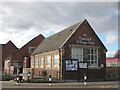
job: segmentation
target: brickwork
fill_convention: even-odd
[[[14,53],[17,49],[17,47],[11,42],[13,41],[9,41],[9,42],[2,46],[2,68],[4,72],[4,65],[5,63],[4,64],[5,61],[9,56],[10,55]]]
[[[39,36],[38,34],[38,36],[34,38],[26,44],[21,48],[14,53],[10,56],[11,60],[11,64],[13,64],[15,73],[17,73],[16,68],[18,68],[19,66],[15,66],[18,65],[20,63],[21,63],[20,67],[21,67],[27,66],[26,67],[26,68],[30,68],[30,53],[31,55],[30,50],[31,46],[32,47],[36,48],[42,41],[44,38],[44,36],[40,34]],[[12,48],[11,45],[10,48]],[[25,62],[27,63],[24,63]]]
[[[34,66],[34,74],[37,75],[42,75],[42,71],[45,70],[47,70],[47,76],[52,75],[52,77],[58,78],[58,74],[57,76],[60,66],[56,67],[54,67],[53,62],[54,64],[53,55],[59,55],[59,50],[54,50],[56,51],[52,51],[40,54],[33,56],[31,56],[31,61],[33,57],[34,61],[34,63],[36,64],[36,58],[38,58],[38,61],[39,63],[37,68],[36,65],[35,65]],[[51,66],[49,67],[46,66],[46,56],[51,56]],[[40,67],[40,57],[43,57],[44,59],[44,67]],[[59,58],[59,64],[60,62],[60,56]]]
[[[46,71],[47,69],[48,75],[51,74],[54,78],[56,74],[54,74],[60,72],[59,76],[58,74],[59,78],[64,79],[77,79],[78,77],[78,71],[66,71],[65,68],[66,70],[65,61],[67,59],[72,59],[71,54],[71,48],[74,47],[78,47],[83,49],[83,60],[87,62],[88,61],[87,58],[88,58],[87,55],[88,55],[87,50],[90,49],[97,49],[98,51],[98,66],[96,67],[88,67],[88,70],[83,69],[83,70],[81,69],[79,70],[80,74],[79,78],[80,76],[81,80],[85,72],[87,75],[89,80],[90,79],[104,79],[105,75],[106,67],[106,53],[107,51],[103,44],[92,28],[86,20],[84,20],[81,25],[77,28],[74,33],[70,35],[66,41],[64,41],[63,46],[57,50],[52,51],[46,52],[42,52],[41,54],[37,54],[33,56],[30,57],[35,59],[34,60],[35,63],[36,59],[35,61],[36,58],[40,58],[40,56],[43,56],[44,58],[44,68],[37,67],[39,68],[34,67],[35,71],[34,72],[35,75],[41,75],[41,71],[45,69]],[[55,69],[52,65],[53,65],[53,60],[51,57],[51,67],[49,68],[46,67],[46,58],[44,57],[49,56],[51,56],[52,57],[56,52],[57,51],[58,54],[59,52],[59,67]],[[67,30],[69,30],[68,28]],[[71,28],[70,30],[72,30]],[[58,72],[56,72],[57,70]],[[55,73],[52,73],[54,72],[55,72]],[[40,61],[39,62],[40,64]]]
[[[66,43],[63,48],[64,53],[63,51],[63,53],[64,57],[63,55],[63,60],[70,59],[71,57],[71,48],[74,47],[79,47],[84,49],[83,51],[85,51],[85,49],[94,48],[97,48],[99,52],[98,53],[98,67],[94,68],[89,68],[88,66],[88,72],[87,70],[88,78],[91,79],[99,78],[103,79],[105,77],[106,65],[106,48],[105,48],[100,40],[95,33],[91,27],[88,22],[84,21],[86,22],[82,23],[82,24],[70,38]],[[75,42],[77,41],[75,40],[78,40],[80,36],[81,38],[84,34],[88,36],[87,37],[91,38],[91,41],[95,43],[91,45],[92,44],[87,44],[83,45]],[[78,72],[74,72],[73,75],[71,72],[67,72],[65,70],[63,67],[63,74],[65,74],[65,71],[66,73],[67,74],[63,76],[67,76],[66,78],[70,79],[71,77],[76,75],[77,73]],[[105,65],[103,66],[105,67],[101,67],[101,64]],[[86,56],[83,56],[83,60],[85,57]],[[73,78],[75,79],[78,77]],[[82,72],[81,69],[80,72]],[[86,55],[88,54],[83,54]],[[79,76],[82,77],[84,76]]]

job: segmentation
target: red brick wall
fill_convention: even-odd
[[[78,29],[76,31],[70,38],[66,43],[63,48],[63,50],[66,52],[63,52],[63,60],[70,59],[71,57],[71,47],[70,45],[72,44],[77,45],[81,45],[82,47],[82,44],[75,43],[77,42],[75,41],[79,39],[79,37],[83,37],[83,34],[87,34],[87,37],[91,38],[94,43],[94,45],[88,45],[90,44],[83,45],[84,48],[88,47],[89,49],[89,46],[94,48],[94,46],[99,48],[98,65],[99,63],[97,70],[96,68],[92,69],[89,68],[89,70],[87,72],[89,76],[89,78],[92,78],[90,79],[95,78],[93,79],[98,78],[104,78],[105,74],[106,66],[106,50],[102,43],[100,41],[97,37],[95,33],[91,27],[88,23],[87,21],[84,21],[80,27],[78,27]],[[75,75],[72,75],[77,73],[66,73],[67,74],[64,76],[69,76],[66,78],[71,78],[71,77]],[[99,70],[99,68],[101,64],[104,64],[104,68],[100,68]],[[65,70],[63,67],[63,72],[65,72]],[[98,72],[98,74],[95,73]],[[76,76],[75,78],[77,78]]]
[[[7,59],[6,58],[17,50],[17,48],[10,40],[2,49],[2,61],[3,61],[2,64],[3,66],[2,66],[4,70],[4,62],[3,60]]]
[[[25,45],[12,56],[12,60],[15,61],[13,60],[18,60],[22,61],[23,60],[23,56],[30,56],[29,49],[29,47],[36,47],[41,43],[44,38],[44,36],[40,34],[40,35],[33,39]]]
[[[34,58],[34,63],[36,58],[38,58],[38,62],[39,62],[38,67],[34,67],[34,75],[42,75],[42,72],[43,70],[47,70],[47,76],[52,75],[52,77],[54,77],[54,78],[58,78],[58,72],[60,67],[55,67],[53,66],[53,55],[58,55],[59,54],[59,50],[51,51],[50,52],[42,53],[42,54],[38,54],[38,55],[36,55],[33,57],[32,55],[31,58]],[[46,56],[51,56],[51,67],[46,67]],[[40,57],[42,56],[44,58],[44,67],[40,67]],[[60,63],[60,57],[59,57],[59,63]],[[34,57],[35,57],[35,58]]]

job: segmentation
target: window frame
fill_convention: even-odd
[[[44,66],[44,57],[42,56],[40,56],[40,67],[43,68]],[[43,60],[43,64],[41,64],[41,60]]]
[[[94,48],[89,49],[90,50],[90,53],[88,53],[88,57],[89,59],[87,60],[89,64],[88,64],[88,67],[98,67],[98,49]],[[97,50],[97,52],[96,53],[94,53],[94,50]],[[97,58],[95,59],[95,55]],[[93,53],[92,53],[92,50],[93,50]],[[96,62],[96,65],[95,65],[95,62]],[[92,64],[93,63],[93,65]],[[90,56],[90,57],[89,57]],[[93,57],[92,56],[93,56]],[[92,59],[93,58],[93,59]]]
[[[46,56],[46,67],[51,67],[51,56],[50,55],[49,56]],[[48,60],[48,57],[50,57],[50,59]],[[49,62],[48,62],[49,61]]]
[[[78,59],[79,62],[83,62],[83,48],[79,48],[79,47],[73,47],[71,48],[71,57],[72,59]],[[78,50],[81,49],[81,55],[79,55]],[[81,59],[78,59],[78,57],[77,56],[79,56],[80,57],[81,56]],[[77,51],[75,51],[76,49]],[[74,49],[74,52],[73,49]],[[77,52],[77,53],[76,52]],[[76,55],[76,56],[75,56]]]
[[[31,68],[34,68],[35,64],[34,58],[31,58]]]
[[[53,66],[55,67],[59,67],[59,54],[55,54],[54,56],[53,54]],[[57,61],[56,62],[56,60],[57,60]]]
[[[29,52],[30,54],[33,53],[36,48],[37,47],[29,47]],[[31,52],[31,49],[35,49],[33,50]]]
[[[37,56],[35,59],[35,68],[38,68],[39,66],[39,60]]]

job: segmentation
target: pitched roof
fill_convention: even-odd
[[[23,56],[29,56],[30,54],[28,48],[28,47],[32,46],[33,47],[37,47],[42,41],[45,37],[41,34],[39,34],[39,35],[35,37],[27,43],[22,47],[14,52],[6,58],[11,58],[13,60],[22,60]]]
[[[45,52],[56,50],[61,49],[59,48],[63,48],[62,47],[68,40],[78,28],[79,27],[80,27],[82,23],[86,21],[87,22],[86,18],[85,20],[82,21],[67,28],[49,37],[43,40],[41,44],[37,47],[31,55],[34,55],[39,54]],[[107,52],[107,49],[106,48],[97,35],[94,31],[93,29],[93,31],[98,39],[101,43]],[[92,28],[91,25],[90,27]]]
[[[11,40],[9,41],[5,44],[1,44],[0,45],[2,45],[2,60],[5,60],[8,56],[9,58],[9,54],[10,55],[13,53],[17,50],[18,50],[18,49],[12,41]]]
[[[64,45],[64,44],[75,31],[78,27],[79,26],[80,26],[82,22],[80,22],[78,23],[73,25],[55,34],[43,40],[41,44],[37,47],[31,55],[40,54],[38,53],[46,52],[59,49],[60,48]]]

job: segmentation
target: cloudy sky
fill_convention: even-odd
[[[107,55],[107,57],[110,57],[114,55],[115,51],[119,50],[118,49],[118,3],[116,2],[2,2],[0,6],[0,43],[2,44],[6,43],[10,40],[19,48],[21,47],[33,38],[40,34],[42,34],[46,37],[47,37],[57,32],[62,30],[67,27],[81,21],[85,19],[87,19],[90,24],[97,34],[104,44],[108,50]]]

